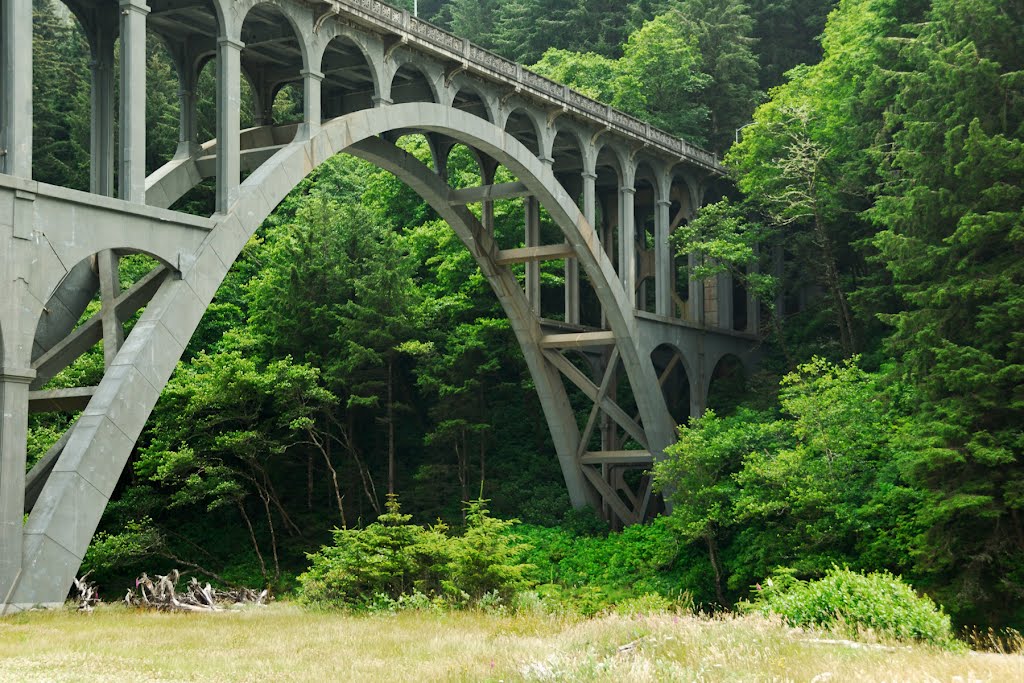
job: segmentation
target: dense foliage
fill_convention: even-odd
[[[486,495],[498,516],[521,516],[531,549],[521,549],[537,592],[590,612],[627,599],[732,605],[781,565],[801,580],[829,577],[829,596],[859,582],[832,567],[901,575],[942,603],[958,622],[1020,625],[1024,619],[1024,69],[1024,2],[1017,0],[635,0],[619,3],[572,0],[423,0],[419,14],[546,75],[723,154],[736,184],[730,198],[709,205],[673,236],[679,252],[703,255],[689,275],[702,279],[727,270],[764,301],[764,367],[737,401],[711,397],[716,410],[692,419],[654,473],[673,512],[651,525],[610,535],[566,516],[567,500],[535,393],[507,321],[485,280],[451,230],[407,186],[368,164],[342,155],[322,165],[280,205],[238,259],[184,355],[117,490],[87,562],[112,583],[153,558],[170,559],[226,582],[258,580],[290,588],[314,548],[325,547],[303,580],[308,596],[351,604],[377,592],[392,601],[411,590],[446,596],[445,581],[475,598],[495,586],[477,560],[497,552],[494,518],[461,502]],[[89,55],[81,30],[46,0],[35,0],[35,178],[84,190],[89,185]],[[149,52],[147,166],[155,169],[175,152],[177,112],[175,73],[162,46],[153,39]],[[522,244],[523,203],[495,202],[496,234],[504,249]],[[33,414],[28,446],[33,463],[68,425],[68,418]],[[480,183],[480,171],[470,150],[456,146],[448,163],[448,182],[458,188]],[[99,346],[55,379],[54,387],[95,381],[103,371]],[[208,65],[198,85],[200,130],[212,136],[214,78]],[[212,188],[204,183],[176,207],[208,213]],[[560,262],[542,269],[543,297],[560,296]],[[285,88],[273,108],[280,122],[295,118],[295,95]],[[374,571],[363,555],[391,543],[388,571]],[[431,164],[424,139],[406,135],[399,144]],[[145,274],[144,258],[124,262],[124,287]],[[343,573],[325,582],[329,564],[366,567],[367,574]],[[384,502],[399,492],[411,518]],[[543,214],[542,231],[555,240],[555,229]],[[870,591],[889,579],[868,576]],[[411,521],[445,519],[429,529]]]

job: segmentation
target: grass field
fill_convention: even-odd
[[[816,683],[848,681],[1024,681],[1024,656],[943,652],[927,648],[828,642],[829,635],[792,629],[755,617],[713,618],[667,614],[634,617],[612,616],[590,619],[537,615],[500,616],[475,612],[440,614],[407,612],[396,615],[358,616],[307,611],[292,605],[280,604],[265,608],[213,614],[169,614],[103,607],[92,613],[61,611],[27,613],[0,620],[0,681],[453,681],[812,681]]]

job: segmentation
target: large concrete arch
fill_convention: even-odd
[[[248,238],[290,190],[318,165],[336,153],[351,149],[400,174],[446,218],[482,264],[512,321],[538,388],[572,500],[578,505],[587,503],[590,495],[575,458],[580,437],[557,369],[545,360],[540,324],[530,315],[520,287],[493,263],[495,248],[467,208],[451,205],[448,185],[420,165],[376,138],[385,131],[414,129],[442,134],[481,150],[510,169],[548,210],[591,279],[606,310],[614,340],[632,387],[657,386],[648,356],[640,352],[630,305],[594,232],[573,201],[554,179],[551,169],[506,132],[476,116],[436,104],[412,103],[353,113],[326,123],[314,138],[286,144],[244,181],[232,213],[218,216],[215,226],[191,254],[183,255],[180,242],[175,245],[179,278],[166,278],[115,359],[74,429],[40,494],[26,526],[24,566],[32,568],[15,586],[11,604],[28,605],[64,597],[134,444],[163,387],[216,290]],[[672,422],[659,395],[638,390],[634,394],[650,449],[659,452],[672,440]],[[137,247],[173,261],[159,243]],[[108,248],[126,247],[112,236]]]

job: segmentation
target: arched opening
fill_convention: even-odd
[[[634,224],[636,267],[635,301],[637,309],[652,313],[656,312],[656,230],[655,217],[657,194],[655,174],[650,165],[644,162],[639,165],[634,186]]]
[[[686,424],[691,414],[691,401],[690,380],[683,354],[674,346],[667,344],[661,344],[651,354],[651,360],[655,370],[665,403],[676,426]]]
[[[506,132],[514,137],[536,156],[540,156],[540,134],[534,120],[524,108],[517,108],[510,114],[506,120],[504,128]]]
[[[425,134],[417,132],[400,131],[396,131],[384,137],[391,137],[396,146],[412,155],[419,161],[436,172],[437,169],[434,163],[436,154],[432,143]]]
[[[573,130],[560,126],[553,140],[551,153],[553,170],[556,178],[586,216],[596,225],[597,212],[595,178],[585,178],[584,158],[579,137]],[[589,278],[579,267],[575,259],[568,259],[562,262],[564,269],[563,304],[564,320],[572,324],[597,327],[601,324],[600,304]],[[588,191],[590,205],[588,209]]]
[[[691,191],[687,181],[677,175],[673,175],[670,191],[669,224],[668,232],[673,266],[672,271],[673,281],[671,289],[673,317],[696,322],[697,312],[694,308],[694,301],[691,297],[695,283],[691,283],[690,264],[691,257],[689,253],[682,252],[672,239],[673,234],[681,226],[686,224],[693,215]]]
[[[480,154],[475,150],[461,143],[457,143],[448,148],[445,163],[447,184],[454,189],[460,189],[479,186],[483,184],[483,172]]]
[[[452,106],[456,108],[492,122],[490,113],[480,92],[472,87],[463,85],[456,94],[453,100]]]
[[[38,181],[108,196],[118,195],[116,188],[119,179],[120,109],[116,98],[123,88],[119,83],[122,51],[119,47],[121,14],[117,7],[69,0],[62,5],[53,0],[35,4],[33,15],[33,177]],[[172,157],[179,142],[179,77],[172,57],[158,34],[159,24],[147,25],[146,46],[143,55],[146,81],[144,162],[143,175],[150,173]]]
[[[728,414],[734,411],[743,399],[746,393],[747,380],[745,367],[741,359],[733,354],[726,354],[717,363],[710,376],[707,397],[707,408],[711,409],[720,415]]]
[[[159,287],[171,275],[171,269],[149,254],[109,249],[90,256],[73,267],[49,299],[36,326],[32,355],[32,368],[37,374],[30,387],[27,463],[31,468],[26,481],[26,512],[31,510],[57,460],[67,443],[76,422],[96,393],[101,380]]]
[[[623,174],[617,155],[609,146],[605,145],[599,150],[595,167],[596,181],[598,224],[600,228],[595,227],[598,231],[604,251],[618,273],[620,269],[619,260],[619,219],[620,189],[622,185]]]
[[[74,11],[64,13],[55,0],[33,3],[33,131],[32,176],[37,181],[113,196],[115,163],[114,136],[116,103],[113,99],[116,75],[114,59],[118,16],[115,8],[107,8],[106,12],[95,9],[84,15]],[[94,62],[97,79],[105,90],[108,101],[91,103],[93,90],[97,89],[90,76],[90,62]],[[90,40],[88,23],[98,23],[101,18],[106,32],[101,41],[98,35]],[[93,134],[89,129],[98,125],[101,135]],[[101,174],[94,180],[90,177],[92,173]],[[68,9],[78,9],[69,3]]]
[[[286,15],[273,4],[262,3],[249,10],[241,29],[241,40],[244,45],[241,54],[242,69],[251,81],[255,126],[270,126],[287,122],[275,118],[275,113],[293,120],[296,107],[301,121],[302,103],[301,72],[304,66],[303,52],[296,32]],[[275,112],[275,102],[281,89],[292,83],[298,83],[300,87],[291,89],[286,97],[286,105],[281,112]]]
[[[325,120],[363,109],[372,108],[378,91],[373,70],[367,57],[360,46],[347,36],[341,35],[331,39],[324,52],[321,63],[321,70],[324,75],[321,98],[322,116]]]
[[[406,62],[399,67],[394,76],[391,84],[390,97],[393,104],[412,102],[436,102],[435,94],[431,86],[429,73],[414,62]]]

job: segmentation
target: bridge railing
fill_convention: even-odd
[[[321,0],[321,5],[329,6],[328,13],[336,15],[353,15],[361,19],[361,23],[374,24],[397,35],[417,39],[422,46],[446,59],[463,64],[467,71],[499,81],[512,82],[516,91],[534,98],[551,102],[582,118],[626,137],[714,172],[722,171],[717,155],[672,135],[634,117],[535,73],[515,62],[504,58],[440,28],[379,0]]]

